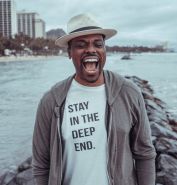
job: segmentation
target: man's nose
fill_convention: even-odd
[[[96,49],[94,45],[93,44],[89,44],[87,48],[86,47],[86,52],[89,53],[96,53]]]

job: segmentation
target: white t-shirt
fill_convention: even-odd
[[[94,87],[84,86],[73,80],[67,96],[65,107],[63,120],[62,127],[63,151],[63,185],[108,185],[107,170],[107,136],[105,122],[106,95],[105,90],[105,85]]]

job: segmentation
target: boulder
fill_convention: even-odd
[[[32,167],[31,162],[32,164],[32,157],[30,157],[26,159],[22,164],[18,166],[18,169],[17,167],[18,172],[21,172],[28,169]]]
[[[158,137],[160,138],[156,139],[155,143],[154,143],[156,150],[158,154],[167,154],[176,158],[177,160],[177,142],[176,140],[162,137]]]
[[[154,122],[151,122],[151,126],[150,124],[152,136],[161,137],[163,137],[171,139],[177,140],[177,133],[175,133],[175,132],[164,127]]]
[[[13,181],[16,175],[16,174],[15,170],[14,172],[9,171],[11,172],[6,172],[5,174],[0,177],[0,185],[6,185]]]
[[[32,168],[29,168],[17,174],[15,178],[17,183],[17,184],[22,185],[34,185],[34,180],[32,174]]]
[[[177,185],[177,159],[169,155],[165,154],[161,154],[157,159],[157,182],[162,184],[165,185]]]

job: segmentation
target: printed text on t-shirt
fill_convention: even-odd
[[[76,140],[78,141],[78,139],[82,142],[73,142],[75,151],[82,151],[95,149],[95,148],[91,139],[82,141],[82,137],[83,138],[87,137],[91,138],[95,134],[96,130],[95,126],[92,124],[93,125],[89,127],[89,123],[96,123],[100,120],[98,112],[92,113],[88,113],[84,114],[76,115],[74,113],[81,111],[89,110],[89,101],[84,102],[76,103],[68,105],[68,109],[70,124],[73,128],[77,125],[81,124],[85,124],[86,127],[78,129],[73,129],[71,134],[72,134],[73,141]],[[72,115],[74,114],[74,116]]]

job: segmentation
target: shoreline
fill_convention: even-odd
[[[25,61],[29,61],[42,60],[51,59],[58,58],[64,55],[53,56],[55,55],[47,55],[49,56],[40,55],[36,56],[32,55],[34,56],[30,56],[26,55],[28,56],[6,56],[0,57],[0,63],[3,62],[1,63],[6,62],[14,62]]]
[[[63,53],[60,55],[46,55],[48,56],[42,55],[38,55],[34,56],[34,55],[29,56],[31,55],[17,56],[0,56],[0,63],[13,62],[18,62],[29,61],[44,60],[49,59],[53,59],[57,58],[56,59],[62,56],[63,57],[67,57],[67,53]],[[115,54],[118,55],[117,54],[121,56],[124,54],[127,54],[125,53],[117,53]],[[162,54],[160,53],[146,53],[147,55],[152,54]],[[111,54],[111,55],[115,53],[109,53],[108,51],[107,56]],[[168,54],[177,54],[175,53],[165,53]],[[136,56],[136,53],[132,53],[133,55],[135,54]],[[140,54],[141,56],[141,53]]]

